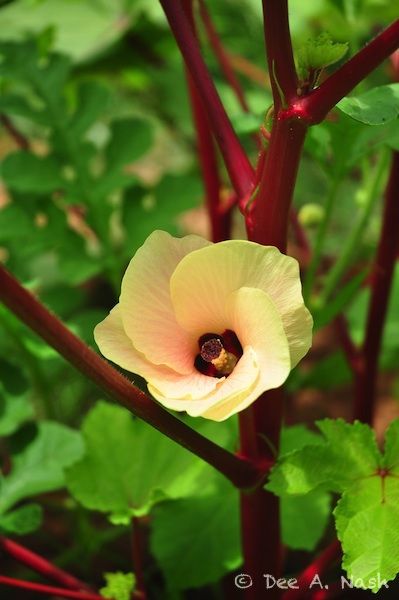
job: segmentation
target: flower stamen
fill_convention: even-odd
[[[219,338],[212,338],[202,344],[200,354],[205,361],[213,364],[219,375],[230,375],[238,361],[238,359],[232,352],[227,352]]]

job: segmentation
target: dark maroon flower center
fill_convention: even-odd
[[[219,378],[229,375],[240,358],[243,353],[242,347],[235,333],[231,330],[225,330],[222,334],[208,333],[201,336],[198,341],[199,350],[194,363],[197,370],[203,374]]]

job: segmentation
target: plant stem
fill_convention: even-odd
[[[213,133],[217,141],[233,186],[239,196],[243,196],[251,189],[253,170],[245,153],[235,133],[214,85],[201,54],[198,43],[193,33],[180,0],[160,0],[172,31],[185,61],[186,66],[190,73],[197,88],[209,118]]]
[[[289,215],[300,158],[307,128],[305,124],[299,121],[282,118],[280,112],[275,118],[271,134],[270,144],[267,152],[258,193],[251,212],[247,220],[248,237],[253,241],[278,247],[281,251],[285,253],[288,227]]]
[[[313,579],[317,575],[322,576],[333,563],[338,560],[341,555],[341,546],[338,541],[334,541],[301,573],[297,579],[297,585],[299,589],[292,589],[286,592],[283,597],[283,600],[297,600],[309,594],[309,586]]]
[[[200,96],[189,71],[186,68],[186,74],[193,116],[197,137],[197,143],[199,159],[205,189],[206,201],[206,205],[211,227],[211,238],[213,242],[218,242],[229,239],[230,235],[231,214],[230,210],[224,213],[221,211],[220,198],[221,185],[218,162],[213,138],[207,114]],[[192,0],[184,4],[186,14],[194,35],[196,34],[193,12]]]
[[[314,123],[318,123],[322,121],[330,110],[344,97],[350,92],[369,74],[394,52],[399,46],[399,20],[397,20],[380,33],[341,67],[321,84],[318,88],[309,94],[297,100],[294,107],[297,113]]]
[[[142,600],[146,600],[147,596],[146,591],[144,573],[142,556],[143,550],[143,542],[140,519],[136,517],[132,519],[131,529],[132,527],[132,548],[133,568],[136,579],[136,590],[141,593]]]
[[[383,330],[387,312],[389,297],[392,285],[393,274],[398,252],[399,195],[399,152],[394,152],[392,160],[390,175],[385,195],[385,202],[381,234],[373,270],[371,297],[368,312],[365,339],[362,350],[363,359],[361,371],[355,381],[355,393],[354,418],[369,424],[372,424],[375,405],[378,368],[378,360],[381,348]]]
[[[244,94],[240,83],[231,64],[230,59],[223,46],[211,19],[210,15],[206,6],[204,0],[199,0],[199,6],[201,18],[204,24],[205,30],[210,44],[218,61],[225,78],[234,92],[240,105],[244,112],[249,112],[249,107]]]
[[[58,318],[49,311],[0,265],[0,300],[20,319],[89,379],[95,383],[117,402],[173,440],[207,462],[222,473],[238,488],[247,488],[255,485],[265,476],[260,467],[232,454],[201,435],[176,418],[141,391],[67,329]]]
[[[296,97],[297,91],[297,78],[295,69],[289,25],[287,0],[263,0],[264,26],[268,65],[274,100],[274,108],[276,113],[280,108],[289,103]]]
[[[287,0],[264,0],[263,4],[265,27],[265,39],[274,98],[274,119],[269,146],[265,158],[261,163],[260,185],[255,199],[247,214],[246,221],[249,239],[265,245],[275,245],[284,253],[286,249],[289,215],[296,176],[307,126],[298,119],[286,119],[282,110],[296,95],[296,75],[293,60],[288,21]],[[278,579],[282,570],[282,549],[280,535],[280,522],[279,499],[263,489],[258,489],[251,494],[241,493],[241,510],[242,536],[245,570],[253,579],[254,584],[246,590],[246,599],[253,600],[263,599],[265,594],[263,574],[271,574]],[[270,446],[278,453],[283,410],[283,389],[266,391],[246,412],[252,416],[241,415],[241,453],[254,461],[270,460]],[[276,586],[267,592],[270,599],[279,599],[282,591]],[[251,421],[253,425],[249,431],[247,426]]]
[[[80,591],[74,591],[41,584],[23,580],[16,579],[0,575],[0,584],[23,589],[33,592],[66,598],[77,600],[104,600],[103,597],[98,594]]]
[[[323,249],[324,242],[327,230],[330,223],[336,198],[340,184],[340,179],[336,176],[331,185],[327,198],[323,219],[318,229],[310,264],[306,272],[305,277],[303,291],[304,297],[306,302],[309,301],[313,288],[316,275],[318,270]]]
[[[28,140],[15,126],[11,120],[8,116],[4,114],[0,114],[0,122],[9,134],[13,139],[19,148],[23,150],[29,150],[30,144]]]
[[[0,537],[0,548],[20,563],[39,573],[45,577],[62,585],[71,590],[82,590],[91,591],[89,586],[37,554],[14,541],[4,537]]]
[[[349,265],[360,243],[360,241],[370,217],[373,208],[379,196],[382,181],[385,173],[386,163],[386,154],[383,152],[370,177],[366,179],[365,190],[366,196],[364,200],[364,204],[360,215],[337,259],[334,265],[329,272],[319,299],[321,304],[325,304],[338,285]]]

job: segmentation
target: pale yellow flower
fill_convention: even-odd
[[[264,391],[278,387],[285,381],[290,371],[307,352],[311,344],[312,318],[303,301],[297,260],[280,253],[277,248],[240,240],[213,244],[193,234],[179,239],[161,231],[154,231],[130,262],[122,281],[120,301],[95,329],[95,339],[103,355],[126,370],[139,374],[147,380],[150,393],[167,408],[220,421],[244,409],[257,399]]]

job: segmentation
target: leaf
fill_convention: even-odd
[[[237,491],[225,483],[216,495],[179,500],[161,504],[154,509],[151,538],[151,549],[164,574],[169,588],[177,590],[200,587],[218,581],[222,576],[238,567],[242,561],[240,541],[239,514],[239,500]]]
[[[298,70],[301,78],[305,79],[310,71],[318,71],[341,60],[348,50],[348,43],[340,43],[334,42],[327,33],[322,33],[316,38],[308,40],[297,52]]]
[[[28,504],[0,516],[0,530],[8,534],[26,535],[35,531],[41,526],[42,522],[43,512],[41,506],[37,504]]]
[[[86,81],[81,83],[78,89],[77,106],[75,113],[70,123],[70,132],[72,136],[78,138],[84,134],[89,128],[104,112],[110,100],[110,93],[107,87],[95,81]]]
[[[301,497],[282,497],[281,502],[281,522],[283,543],[289,547],[295,549],[313,550],[323,535],[327,525],[331,510],[331,501],[330,494],[322,491],[313,491]],[[300,425],[282,429],[281,442],[281,455],[300,449],[307,445],[322,443],[321,436]]]
[[[128,573],[117,572],[113,573],[105,573],[103,578],[107,581],[105,586],[99,590],[101,595],[105,598],[111,600],[130,600],[136,584],[136,579],[134,573]]]
[[[137,118],[135,119],[123,119],[111,122],[111,138],[106,150],[106,156],[109,171],[120,170],[125,166],[135,161],[143,155],[150,149],[153,139],[153,130],[149,121]]]
[[[4,513],[15,504],[21,500],[46,492],[61,488],[64,484],[64,469],[78,460],[83,455],[83,445],[80,433],[62,425],[52,422],[42,422],[38,425],[36,435],[30,444],[19,453],[12,456],[12,471],[8,476],[0,478],[0,513]]]
[[[2,384],[4,391],[13,396],[18,396],[24,393],[28,389],[29,383],[24,372],[20,367],[5,359],[0,358],[0,383]]]
[[[153,505],[166,498],[179,498],[199,493],[204,493],[212,485],[213,471],[209,466],[140,420],[134,419],[127,410],[100,401],[90,412],[84,421],[82,431],[86,446],[86,453],[82,459],[67,470],[67,486],[73,496],[86,508],[115,514],[118,522],[125,522],[133,515],[141,516],[148,513]],[[213,427],[205,424],[206,431],[214,431]]]
[[[13,202],[0,209],[0,242],[19,242],[21,238],[31,235],[33,225],[26,213],[15,203]]]
[[[358,481],[344,493],[334,512],[336,520],[337,531],[344,553],[343,566],[355,586],[371,590],[376,593],[384,584],[384,580],[388,581],[395,578],[399,570],[399,533],[398,529],[399,515],[399,481],[393,477],[384,477],[375,476]]]
[[[382,464],[383,468],[388,469],[394,474],[399,474],[399,419],[395,419],[397,420],[392,421],[385,433],[385,441],[383,461]]]
[[[131,256],[137,248],[143,243],[150,233],[156,229],[161,229],[173,234],[179,233],[178,218],[182,213],[199,205],[203,194],[202,184],[198,176],[186,175],[166,175],[160,182],[152,195],[146,194],[144,188],[134,187],[125,196],[123,208],[123,223],[127,233],[126,255]]]
[[[399,83],[395,83],[374,88],[358,96],[344,97],[337,105],[338,108],[353,119],[369,125],[379,125],[387,123],[397,118],[399,114]]]
[[[42,194],[47,194],[63,187],[64,183],[59,173],[59,166],[55,158],[51,156],[41,158],[27,151],[20,151],[8,155],[2,165],[2,175],[7,186],[10,190],[23,193]]]
[[[359,422],[352,424],[345,423],[342,419],[327,419],[316,422],[324,437],[324,443],[320,444],[310,445],[281,457],[271,472],[269,481],[266,488],[281,496],[296,494],[306,494],[311,491],[320,488],[332,491],[342,492],[356,479],[372,475],[378,467],[381,461],[381,456],[378,450],[373,432],[369,427]]]
[[[0,436],[8,436],[15,432],[19,427],[21,425],[28,420],[33,418],[33,408],[31,402],[25,397],[12,397],[6,396],[4,397],[0,396]]]
[[[336,295],[333,299],[328,301],[325,305],[312,310],[312,315],[314,319],[314,330],[316,331],[329,323],[339,314],[340,314],[353,299],[364,281],[368,268],[367,270],[363,270],[352,278],[351,278],[349,282],[341,286]]]

